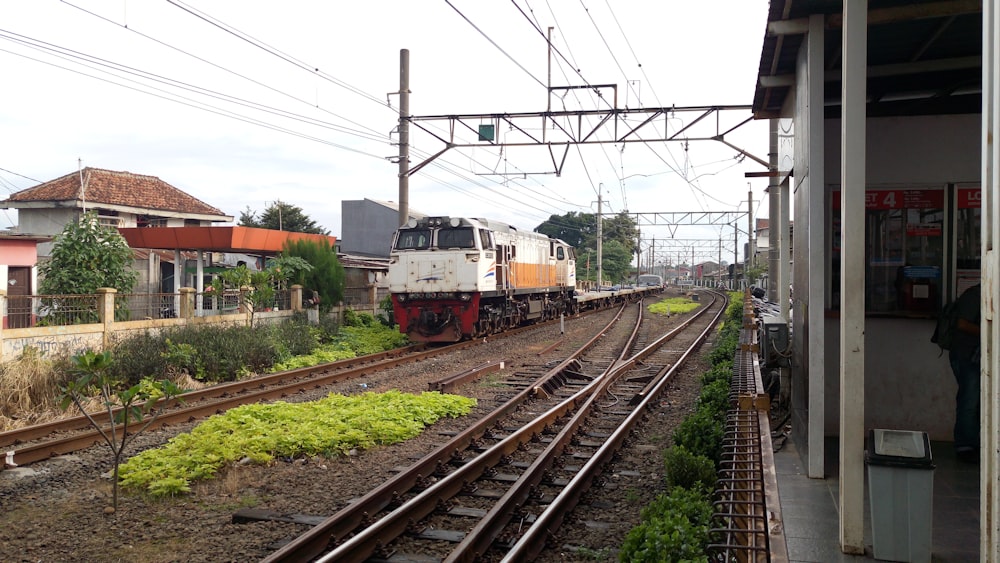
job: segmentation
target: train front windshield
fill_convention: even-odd
[[[441,249],[456,248],[463,248],[467,249],[476,247],[475,242],[474,233],[472,228],[441,228],[437,234],[437,247]]]
[[[399,233],[395,246],[396,250],[420,250],[430,248],[431,232],[427,229],[402,229]]]

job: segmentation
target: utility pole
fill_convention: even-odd
[[[722,284],[722,264],[721,266],[722,259],[722,245],[721,230],[720,235],[718,249],[718,265],[717,269],[718,273],[718,279],[717,286]]]
[[[400,80],[399,93],[400,99],[398,131],[399,135],[398,167],[399,213],[398,219],[400,226],[405,225],[409,218],[408,204],[409,152],[409,55],[408,49],[400,49]]]
[[[597,202],[598,206],[597,211],[597,277],[598,291],[602,286],[602,249],[603,227],[602,222],[602,188],[603,184],[599,184],[599,190]]]
[[[641,230],[637,229],[637,240],[636,253],[637,263],[636,278],[635,283],[638,284],[638,279],[641,274]]]
[[[754,240],[753,217],[753,197],[752,190],[748,190],[748,254],[746,267],[748,269],[752,268],[755,262],[755,249]]]

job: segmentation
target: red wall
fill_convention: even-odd
[[[35,240],[29,241],[6,240],[0,239],[0,264],[14,266],[34,266],[37,262],[37,249]]]

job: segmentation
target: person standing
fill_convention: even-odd
[[[956,401],[956,416],[954,430],[954,444],[957,458],[961,461],[970,462],[979,462],[980,416],[980,309],[981,287],[978,283],[963,292],[956,303],[956,312],[957,318],[952,345],[949,351],[949,361],[958,386]]]

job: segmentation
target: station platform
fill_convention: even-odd
[[[843,554],[839,546],[838,442],[834,439],[826,439],[826,479],[812,479],[807,476],[805,461],[790,438],[773,454],[789,561],[822,563],[876,561],[873,554],[866,467],[865,504],[865,556]],[[932,562],[979,562],[979,465],[957,461],[950,442],[931,442],[932,457],[935,467],[933,478]]]

